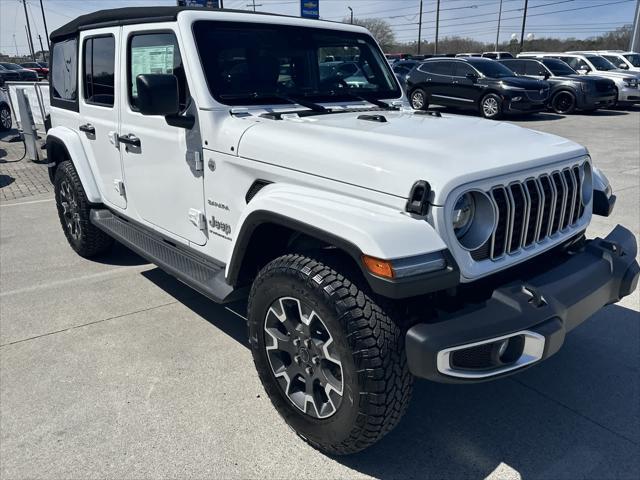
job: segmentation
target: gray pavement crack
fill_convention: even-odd
[[[534,392],[560,406],[568,410],[591,423],[634,445],[638,446],[638,443],[601,423],[589,417],[575,409],[543,392],[532,386],[528,385],[522,381],[516,378],[510,378],[510,380]]]
[[[0,345],[0,348],[17,344],[61,333],[97,324],[111,320],[113,320],[131,315],[148,311],[174,304],[179,302],[176,300],[174,301],[142,309],[121,314],[90,322],[84,324],[76,325],[63,329],[34,336]]]

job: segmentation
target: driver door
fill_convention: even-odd
[[[191,145],[189,130],[176,126],[170,126],[162,115],[141,115],[136,106],[137,93],[136,82],[137,75],[149,73],[173,73],[178,79],[181,111],[192,107],[178,40],[174,31],[168,28],[158,32],[158,26],[148,27],[138,25],[123,27],[122,57],[127,68],[121,69],[122,96],[121,101],[120,147],[126,180],[126,192],[130,207],[136,210],[139,218],[153,225],[159,232],[172,234],[197,245],[204,245],[207,241],[204,211],[203,171],[195,164],[196,152],[201,156],[201,145]]]

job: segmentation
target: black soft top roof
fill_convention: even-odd
[[[80,16],[72,21],[53,31],[50,36],[52,41],[57,41],[76,34],[82,30],[112,26],[146,23],[169,21],[175,21],[179,12],[186,10],[208,11],[206,9],[195,7],[159,6],[161,7],[130,7],[102,10]],[[237,10],[225,9],[215,11],[220,11],[251,14],[255,13],[244,10]],[[283,16],[274,14],[258,12],[254,14],[278,16]]]

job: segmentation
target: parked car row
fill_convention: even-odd
[[[35,71],[27,69],[18,64],[6,62],[0,62],[1,71],[0,69],[0,75],[4,81],[38,81],[38,75]]]
[[[640,72],[629,69],[619,69],[607,59],[597,53],[562,53],[528,52],[520,54],[515,58],[507,52],[486,52],[482,54],[463,53],[452,57],[435,57],[424,60],[404,59],[393,62],[392,68],[403,86],[413,109],[426,109],[431,105],[477,110],[483,117],[495,119],[509,112],[529,113],[550,109],[559,114],[570,114],[577,110],[592,111],[602,107],[629,105],[640,102]],[[619,55],[625,58],[632,65],[640,60],[640,55],[629,52],[614,52],[619,61]]]

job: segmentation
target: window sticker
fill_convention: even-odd
[[[174,54],[174,45],[160,45],[156,46],[132,47],[131,52],[132,95],[137,97],[137,88],[136,79],[139,74],[169,74],[173,73]]]

